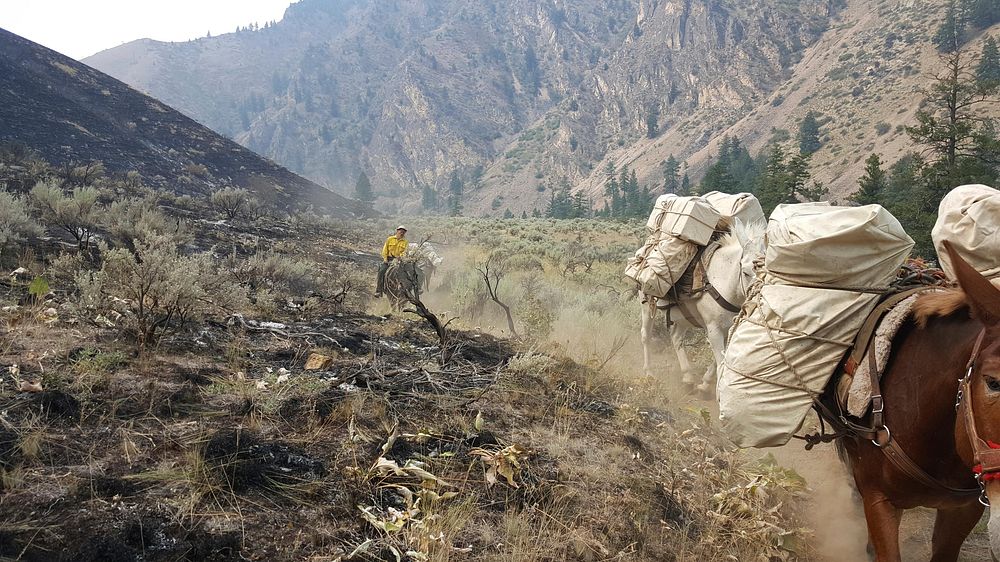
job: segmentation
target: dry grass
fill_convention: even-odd
[[[114,330],[85,323],[47,325],[29,314],[8,315],[3,357],[79,400],[79,417],[59,417],[38,408],[34,397],[11,396],[8,376],[0,390],[0,427],[16,435],[17,461],[0,467],[0,533],[33,556],[52,551],[54,558],[81,556],[76,547],[98,548],[91,537],[102,536],[120,551],[145,548],[126,533],[131,524],[151,528],[192,552],[234,550],[249,558],[277,560],[481,560],[584,560],[721,559],[723,555],[804,558],[808,554],[788,548],[799,535],[793,507],[797,502],[792,478],[772,467],[751,467],[708,425],[700,410],[677,409],[670,386],[635,378],[632,300],[614,293],[618,264],[612,252],[594,262],[589,273],[564,273],[552,244],[579,244],[577,232],[561,224],[527,223],[495,240],[501,247],[538,238],[538,248],[519,248],[524,261],[508,283],[510,302],[523,302],[527,290],[553,314],[550,332],[511,345],[491,338],[487,313],[462,318],[450,327],[459,346],[452,364],[442,367],[433,360],[437,338],[418,318],[353,315],[340,308],[294,308],[273,319],[289,325],[284,332],[321,330],[350,348],[336,348],[322,337],[309,341],[217,322],[166,338],[155,353],[135,358],[128,342],[114,341]],[[588,228],[583,239],[592,246],[633,244],[635,228],[615,224]],[[459,260],[429,301],[439,311],[461,288],[461,269],[474,263]],[[452,225],[427,222],[412,228],[455,228],[449,237],[474,239],[484,225],[471,220]],[[301,369],[308,351],[326,352],[335,362],[322,376]],[[279,250],[331,246],[309,239]],[[40,505],[57,506],[43,516],[30,519]],[[479,257],[481,248],[446,249]],[[138,506],[123,517],[119,505]]]

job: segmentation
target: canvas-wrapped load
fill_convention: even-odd
[[[964,185],[951,190],[941,201],[937,220],[932,232],[932,237],[941,267],[952,280],[956,278],[950,259],[942,244],[945,240],[949,241],[955,250],[972,266],[986,277],[993,279],[1000,278],[1000,191],[985,185]]]
[[[669,234],[678,238],[700,245],[708,244],[719,223],[721,215],[712,205],[702,198],[697,196],[683,197],[668,193],[657,198],[654,208],[647,222],[647,228],[652,235],[659,233]]]
[[[879,293],[892,282],[914,243],[896,219],[881,206],[835,207],[823,204],[779,205],[768,222],[768,243],[762,280],[753,289],[731,333],[718,383],[720,418],[724,431],[741,447],[783,446],[801,425],[812,404],[813,397],[822,392],[867,315],[877,304]]]
[[[728,194],[716,191],[712,191],[701,196],[718,211],[723,218],[730,219],[737,219],[745,225],[760,221],[766,221],[766,217],[758,200],[754,195],[747,193]]]
[[[660,298],[665,297],[680,278],[698,251],[699,246],[670,235],[651,235],[630,261],[625,271],[625,276],[637,282],[641,291],[645,294]]]

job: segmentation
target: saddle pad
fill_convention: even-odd
[[[887,365],[891,352],[892,341],[899,330],[908,318],[919,295],[913,295],[900,302],[887,313],[877,327],[869,346],[875,346],[875,356],[879,379],[881,377]],[[841,384],[838,388],[838,398],[841,405],[846,404],[847,413],[859,418],[864,416],[870,406],[871,392],[870,362],[866,359],[861,361],[854,375],[849,384]],[[843,381],[847,383],[846,376]]]

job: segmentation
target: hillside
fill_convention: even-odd
[[[649,182],[661,181],[661,163],[671,154],[688,162],[692,176],[697,178],[712,160],[724,135],[739,137],[754,154],[772,140],[791,137],[786,143],[791,147],[801,119],[811,110],[817,113],[822,124],[823,146],[812,158],[814,177],[828,186],[834,200],[855,191],[857,178],[863,174],[864,159],[874,151],[891,163],[914,148],[902,127],[915,124],[914,115],[922,102],[929,75],[939,69],[939,60],[930,39],[944,14],[942,3],[917,0],[885,1],[849,0],[826,33],[803,53],[803,59],[791,69],[789,79],[744,116],[715,123],[707,122],[703,113],[696,113],[654,140],[644,140],[615,152],[610,158],[618,165],[628,165],[639,171],[639,177]],[[605,178],[597,172],[580,185],[589,192],[599,193]],[[975,39],[969,47],[976,52],[979,41]],[[687,133],[694,128],[698,135]]]
[[[0,28],[0,72],[4,77],[4,87],[0,89],[0,141],[22,142],[54,165],[101,161],[108,170],[118,174],[136,170],[146,185],[180,194],[203,196],[227,185],[244,187],[269,204],[288,209],[312,205],[336,216],[349,216],[363,212],[357,202],[346,199],[252,152],[165,105],[94,69],[6,31]]]
[[[599,167],[607,151],[630,145],[646,135],[649,118],[664,132],[700,108],[713,124],[740,117],[784,82],[791,67],[828,26],[838,3],[822,0],[791,3],[779,1],[633,0],[577,2],[571,7],[558,1],[400,3],[384,1],[307,0],[291,5],[282,21],[258,29],[174,44],[138,41],[97,54],[86,62],[195,116],[199,120],[307,176],[349,193],[362,170],[370,176],[385,208],[417,209],[422,185],[432,186],[442,199],[453,172],[467,183],[467,213],[493,210],[494,200],[518,210],[541,206],[548,197],[535,188],[563,177],[574,184]],[[700,143],[711,139],[711,133],[699,132]]]

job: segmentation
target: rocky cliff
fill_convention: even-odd
[[[627,0],[566,2],[562,0],[462,1],[304,0],[291,6],[280,23],[184,43],[134,42],[90,57],[85,61],[195,116],[202,122],[318,181],[348,193],[362,170],[371,177],[382,207],[414,210],[424,184],[443,192],[453,172],[467,182],[466,211],[477,214],[508,207],[522,211],[543,205],[548,196],[543,189],[557,181],[583,184],[611,153],[677,129],[689,116],[698,115],[700,123],[686,122],[683,135],[704,146],[718,130],[745,115],[786,80],[805,51],[820,38],[838,9],[836,0],[749,0]]]

